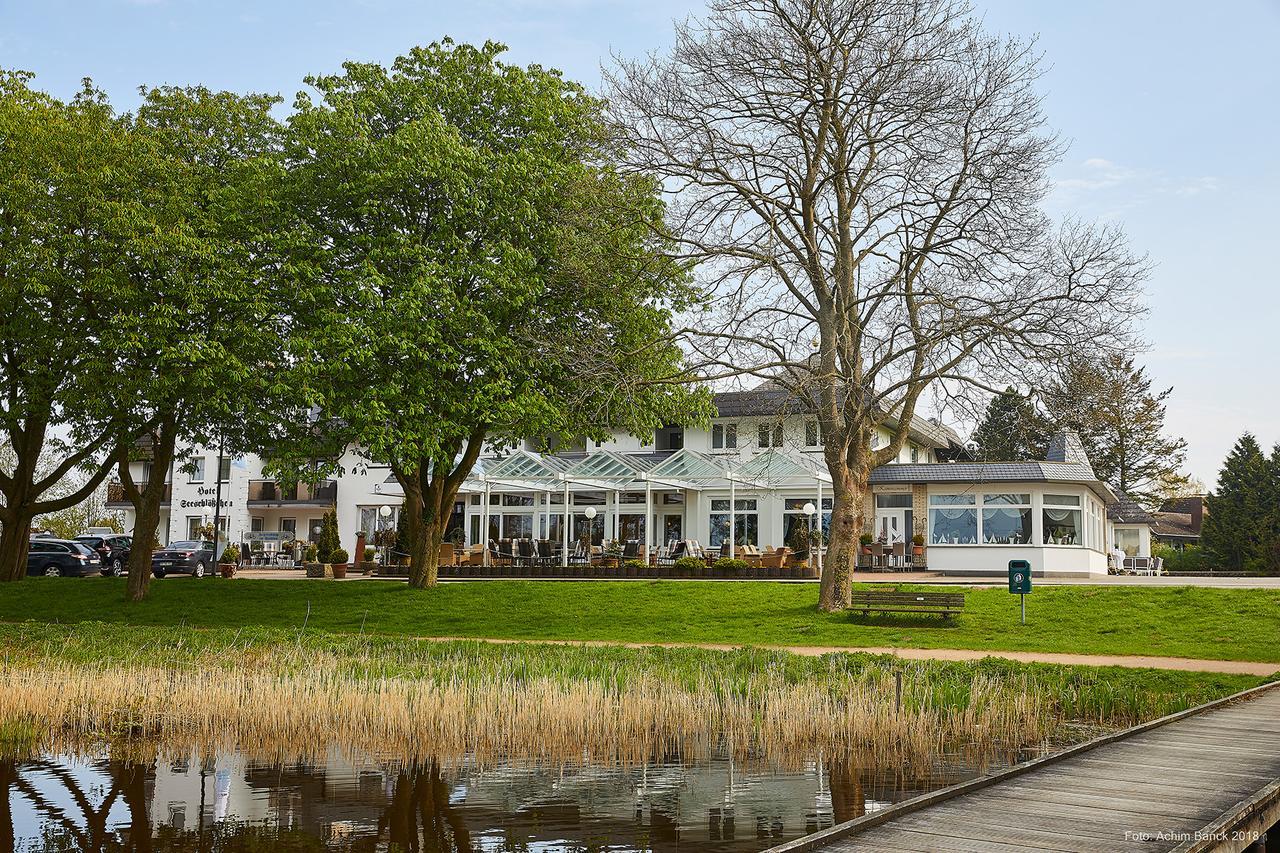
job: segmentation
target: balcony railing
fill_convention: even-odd
[[[107,504],[129,505],[130,501],[126,495],[122,483],[118,481],[109,481],[107,489]],[[162,498],[162,503],[167,503],[171,501],[172,486],[171,482],[165,482]],[[146,481],[140,481],[135,483],[139,490],[145,490],[148,485]]]
[[[251,480],[249,484],[248,503],[296,503],[333,504],[336,500],[337,483],[333,480],[324,480],[313,486],[303,482],[279,483],[273,480]]]

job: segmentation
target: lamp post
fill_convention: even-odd
[[[821,523],[820,519],[815,518],[818,512],[817,508],[813,502],[806,502],[802,508],[809,521],[809,542],[815,567],[820,567],[820,544],[821,538],[820,527]],[[819,525],[815,531],[815,523]]]
[[[597,509],[593,506],[589,506],[584,509],[584,514],[587,520],[587,527],[588,541],[587,545],[588,555],[588,561],[590,558],[590,548],[594,541],[594,530],[593,521],[597,514]]]
[[[382,535],[383,526],[380,524],[376,535],[383,541],[382,549],[383,551],[383,565],[389,564],[389,546],[385,544],[386,539]],[[392,516],[393,511],[390,506],[385,504],[379,507],[378,512],[379,517],[384,521]]]

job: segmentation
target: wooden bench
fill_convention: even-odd
[[[887,613],[892,612],[938,614],[947,620],[951,615],[961,613],[964,608],[964,593],[951,592],[853,591],[850,609],[861,612],[864,617],[873,612]]]

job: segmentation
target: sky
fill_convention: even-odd
[[[1159,388],[1172,387],[1167,428],[1189,441],[1188,470],[1211,487],[1223,459],[1240,433],[1251,430],[1266,447],[1280,442],[1280,273],[1274,259],[1280,190],[1280,0],[1235,0],[1229,3],[1074,0],[971,0],[989,30],[1037,40],[1047,69],[1041,83],[1049,123],[1071,146],[1054,173],[1051,213],[1123,225],[1134,249],[1152,261],[1144,326],[1148,347],[1138,355]],[[477,0],[454,2],[291,0],[285,2],[229,0],[0,0],[0,67],[33,70],[38,87],[68,97],[88,75],[123,109],[135,106],[137,85],[201,83],[212,88],[279,93],[289,102],[307,74],[335,71],[345,59],[387,62],[410,47],[450,36],[456,41],[498,40],[510,47],[510,61],[555,67],[592,88],[612,55],[635,56],[670,46],[673,21],[703,12],[704,0]]]

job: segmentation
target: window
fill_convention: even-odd
[[[281,518],[279,524],[280,532],[289,534],[289,538],[295,538],[297,521],[295,518]]]
[[[534,506],[535,501],[533,495],[504,494],[502,497],[502,506]]]
[[[976,496],[972,494],[935,494],[929,496],[930,507],[929,512],[930,540],[931,544],[978,544],[978,520],[976,506]]]
[[[905,508],[909,509],[913,506],[912,495],[908,493],[879,493],[875,495],[876,507],[885,509],[896,508]]]
[[[1114,545],[1130,557],[1138,556],[1140,548],[1140,533],[1138,529],[1134,528],[1117,528],[1114,532]]]
[[[715,424],[712,428],[712,445],[713,449],[735,449],[737,446],[737,424]]]
[[[202,525],[202,516],[188,516],[186,525],[187,533],[186,538],[192,540],[200,539],[200,529]]]
[[[1084,531],[1080,497],[1076,495],[1045,494],[1043,500],[1043,544],[1080,546],[1084,545]]]
[[[203,483],[205,479],[205,458],[201,456],[192,456],[190,459],[191,468],[189,478],[189,483]]]
[[[1027,493],[1004,493],[1002,494],[985,494],[981,497],[983,506],[981,520],[983,544],[991,545],[1024,545],[1032,543],[1032,523],[1031,495]]]
[[[734,503],[733,518],[735,545],[758,545],[758,516],[756,499],[737,499]],[[730,524],[729,499],[712,499],[711,504],[710,527],[710,547],[717,548],[728,539]]]
[[[224,456],[219,456],[219,462],[218,477],[220,482],[229,482],[230,478],[231,462],[230,457]]]
[[[805,504],[817,504],[816,500],[809,498],[785,498],[784,503],[783,530],[783,544],[797,552],[808,551],[814,543],[811,533],[813,521],[804,511]],[[822,524],[823,542],[829,541],[833,498],[822,498]]]
[[[503,514],[502,519],[502,538],[533,538],[533,516],[525,514]]]
[[[815,420],[811,420],[805,422],[805,446],[811,448],[825,445],[825,436],[820,428],[820,424]]]
[[[768,448],[770,447],[779,448],[783,446],[783,428],[781,424],[776,424],[771,426],[768,424],[760,424],[758,427],[758,446],[762,448]]]
[[[910,449],[910,459],[911,463],[919,463],[919,448],[913,444]]]
[[[257,532],[264,530],[264,519],[261,517],[251,517],[251,531]]]

